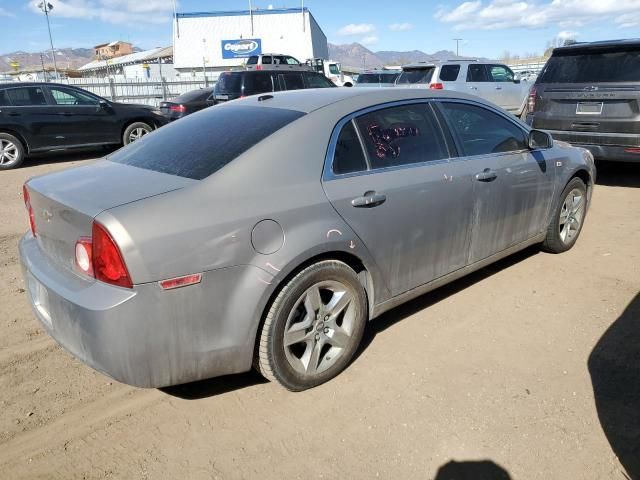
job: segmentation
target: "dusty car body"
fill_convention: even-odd
[[[24,189],[33,229],[20,241],[20,255],[33,310],[49,333],[64,347],[92,367],[124,383],[145,387],[160,387],[249,370],[255,360],[264,374],[297,391],[326,381],[346,366],[358,343],[364,323],[395,306],[530,245],[545,242],[551,234],[559,252],[572,246],[583,222],[596,174],[590,153],[556,142],[477,97],[449,92],[396,90],[330,89],[284,92],[246,98],[190,115],[93,164],[29,180]],[[484,114],[495,120],[511,138],[476,138],[469,128],[485,123]],[[187,134],[191,140],[185,152],[166,147]],[[484,142],[491,142],[494,154],[471,152]],[[299,332],[297,350],[288,347],[287,336]],[[572,204],[581,212],[570,218]],[[85,267],[92,254],[92,274]],[[210,133],[228,131],[228,138]],[[290,147],[303,140],[304,149]],[[564,227],[567,242],[560,240]],[[97,237],[103,246],[96,251]]]

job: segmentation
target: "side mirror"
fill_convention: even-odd
[[[528,139],[528,145],[531,150],[548,149],[553,148],[553,139],[550,133],[539,130],[534,129],[530,131]]]
[[[99,107],[102,109],[108,109],[110,107],[109,103],[105,100],[100,100],[99,103]]]
[[[514,78],[513,82],[514,84],[518,84],[521,83],[521,79],[519,78]]]

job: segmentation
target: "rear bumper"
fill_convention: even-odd
[[[132,289],[119,288],[97,281],[90,281],[54,267],[40,249],[29,232],[20,242],[19,251],[30,302],[37,317],[50,335],[63,347],[86,364],[118,381],[140,387],[160,387],[179,384],[216,376],[246,371],[251,368],[255,336],[266,291],[269,275],[257,267],[241,266],[205,272],[200,285],[164,291],[155,283],[137,285]]]
[[[544,129],[552,135],[554,139],[570,143],[571,145],[584,148],[590,151],[596,160],[616,161],[625,162],[640,162],[640,135],[628,135],[620,136],[617,143],[615,134],[608,133],[604,134],[568,131],[549,130]],[[637,150],[638,153],[631,152],[630,149]]]

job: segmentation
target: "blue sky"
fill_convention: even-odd
[[[331,42],[338,43],[361,42],[372,50],[422,50],[429,53],[444,49],[456,50],[453,38],[462,38],[461,55],[498,57],[505,51],[515,54],[542,53],[549,41],[555,38],[574,38],[583,41],[640,36],[640,0],[487,0],[426,2],[417,0],[352,0],[348,1],[326,0],[307,0],[303,3],[309,8]],[[55,47],[91,47],[96,44],[118,39],[130,41],[142,48],[170,45],[173,0],[49,0],[54,6],[51,19]],[[44,15],[37,10],[37,1],[15,0],[0,0],[0,52],[5,53],[16,50],[37,51],[47,48],[48,40]],[[247,9],[249,0],[178,0],[178,12]],[[269,1],[253,0],[254,7],[298,7],[300,2],[279,0]]]

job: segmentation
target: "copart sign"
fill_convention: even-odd
[[[244,58],[253,55],[257,55],[261,54],[261,39],[241,39],[237,40],[221,40],[222,48],[222,58],[225,59]]]

